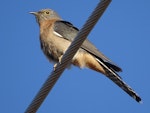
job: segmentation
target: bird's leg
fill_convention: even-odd
[[[55,71],[57,64],[56,62],[53,67],[53,71]]]
[[[59,62],[57,62],[61,64],[62,56],[64,55],[62,55],[58,58]],[[57,63],[55,63],[53,67],[54,72],[57,66]]]
[[[59,58],[59,63],[61,64],[62,59],[63,55],[62,54]]]

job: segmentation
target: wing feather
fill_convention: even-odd
[[[79,29],[73,26],[74,25],[69,22],[60,20],[61,21],[56,21],[54,25],[54,31],[63,37],[59,37],[62,38],[64,38],[72,42],[76,36],[79,31]],[[106,65],[115,71],[117,71],[118,72],[123,70],[115,64],[109,59],[100,52],[90,41],[86,39],[82,45],[81,48],[85,50],[86,51],[91,54],[98,59],[103,60],[103,61],[105,64]]]

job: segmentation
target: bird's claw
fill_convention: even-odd
[[[54,71],[55,71],[58,64],[56,63],[55,65],[54,63],[53,70]],[[58,63],[61,64],[62,56],[59,57],[59,62]]]

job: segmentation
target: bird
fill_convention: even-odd
[[[50,62],[54,63],[54,70],[57,65],[58,62],[61,63],[61,59],[71,43],[77,35],[79,31],[79,29],[73,25],[73,24],[68,21],[63,20],[54,10],[50,9],[43,9],[36,12],[30,12],[30,14],[33,14],[36,18],[37,23],[39,24],[40,32],[40,42],[41,48],[45,55],[48,59]],[[85,67],[91,69],[100,73],[104,75],[111,80],[133,98],[138,102],[141,102],[141,98],[129,85],[125,83],[119,75],[118,72],[122,72],[122,69],[114,63],[102,53],[87,39],[86,39],[72,59],[70,65],[79,66],[77,67],[83,68]]]

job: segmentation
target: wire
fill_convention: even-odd
[[[101,0],[98,4],[97,6],[82,28],[77,35],[74,40],[69,47],[63,56],[61,61],[61,65],[59,62],[57,65],[55,69],[47,79],[35,97],[31,103],[26,110],[25,113],[36,113],[36,112],[40,106],[51,90],[63,72],[68,64],[72,61],[71,60],[82,44],[87,37],[90,32],[99,19],[102,15],[107,7],[111,1],[112,0]]]

